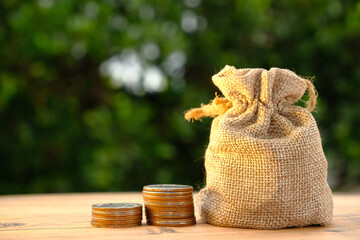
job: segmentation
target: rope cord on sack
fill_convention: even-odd
[[[317,100],[317,93],[313,84],[310,80],[306,79],[305,79],[307,86],[309,97],[309,99],[306,104],[307,104],[307,109],[310,113],[311,112],[314,110]]]
[[[221,98],[216,95],[218,94],[215,94],[215,99],[211,100],[209,104],[206,105],[202,103],[200,108],[192,108],[185,112],[185,118],[187,121],[196,120],[200,120],[204,117],[214,117],[222,115],[231,108],[233,107],[233,105],[231,101],[225,98]],[[306,79],[305,79],[309,96],[309,98],[306,104],[307,106],[307,110],[310,112],[314,110],[316,104],[317,98],[317,93],[314,86],[310,80]]]
[[[201,120],[201,118],[206,117],[215,117],[221,115],[222,115],[229,109],[233,106],[232,102],[229,100],[225,98],[221,98],[216,95],[218,94],[215,94],[215,98],[207,105],[203,104],[202,103],[200,108],[193,108],[185,112],[185,119],[189,121],[193,119],[194,120]]]

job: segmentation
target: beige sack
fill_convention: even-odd
[[[290,227],[300,227],[310,225],[326,225],[331,222],[333,209],[332,194],[327,182],[327,162],[323,152],[321,141],[317,125],[310,111],[314,108],[316,101],[315,90],[311,82],[300,77],[288,70],[276,68],[272,68],[268,71],[263,69],[237,69],[233,67],[227,66],[211,79],[223,93],[226,98],[216,98],[208,105],[204,105],[200,108],[190,110],[185,114],[186,119],[199,119],[205,116],[217,117],[213,120],[210,137],[210,141],[205,155],[206,181],[206,187],[200,191],[198,198],[199,208],[203,219],[211,224],[220,226],[265,229],[276,229]],[[291,105],[301,99],[307,88],[309,93],[308,109]]]

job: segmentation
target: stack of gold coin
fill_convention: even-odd
[[[132,227],[141,225],[142,217],[142,205],[135,203],[104,203],[92,205],[92,220],[91,222],[92,226],[102,228],[113,228]]]
[[[193,194],[192,196],[193,187],[188,185],[162,184],[157,184],[155,185],[148,185],[143,187],[143,197],[144,199],[147,222],[147,224],[152,225],[169,227],[182,226],[190,226],[196,224],[196,221],[194,213]]]

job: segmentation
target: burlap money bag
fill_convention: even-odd
[[[186,119],[199,119],[205,116],[217,117],[213,120],[210,137],[210,141],[205,154],[206,187],[200,191],[197,201],[203,219],[211,224],[220,226],[265,229],[276,229],[288,227],[298,227],[310,225],[326,225],[331,222],[333,209],[332,194],[327,182],[327,162],[323,152],[320,135],[315,121],[310,111],[314,108],[316,101],[315,90],[311,82],[298,76],[291,71],[277,68],[272,68],[268,71],[264,69],[237,69],[233,67],[227,66],[221,71],[212,77],[213,82],[222,92],[225,98],[216,97],[209,105],[204,105],[200,108],[189,110],[185,115]],[[309,93],[308,109],[298,106],[291,105],[301,99],[307,88]]]

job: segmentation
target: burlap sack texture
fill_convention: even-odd
[[[204,105],[200,108],[189,110],[185,115],[187,120],[193,119],[197,120],[205,116],[217,117],[213,120],[211,129],[210,140],[205,156],[206,180],[206,187],[200,191],[197,200],[202,218],[209,223],[217,226],[265,229],[277,229],[289,227],[300,227],[310,225],[327,225],[331,222],[333,209],[332,194],[327,182],[327,162],[323,152],[320,135],[315,121],[310,111],[314,108],[316,101],[315,89],[311,82],[286,69],[272,68],[268,71],[264,69],[237,69],[227,65],[222,71],[212,77],[213,82],[222,92],[225,98],[216,97],[209,105]],[[308,109],[291,105],[301,99],[307,88],[309,93]]]

